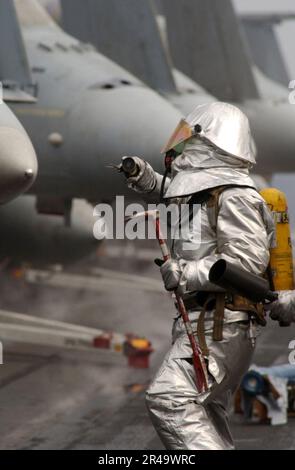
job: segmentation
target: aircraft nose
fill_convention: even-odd
[[[18,195],[24,192],[31,186],[35,179],[37,174],[37,160],[35,151],[26,133],[20,128],[8,127],[4,126],[0,128],[0,203],[6,202],[12,199]]]

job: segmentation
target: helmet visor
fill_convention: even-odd
[[[173,149],[181,143],[185,141],[193,136],[193,131],[190,125],[183,119],[181,119],[181,120],[174,131],[169,140],[165,146],[162,150],[161,153],[165,153],[170,150]]]

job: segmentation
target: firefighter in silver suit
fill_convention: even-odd
[[[180,122],[165,148],[165,152],[174,152],[170,175],[166,180],[152,169],[148,163],[138,158],[139,173],[127,180],[128,185],[136,191],[154,196],[159,194],[161,186],[164,199],[189,201],[193,199],[200,207],[200,224],[193,225],[195,232],[173,240],[171,251],[173,256],[160,267],[166,290],[177,290],[182,296],[207,365],[209,381],[208,391],[199,393],[196,387],[191,348],[181,316],[178,313],[173,326],[172,345],[146,394],[147,405],[152,422],[166,449],[197,450],[221,450],[234,448],[232,437],[228,425],[228,411],[232,396],[251,362],[253,347],[249,339],[250,322],[249,318],[250,312],[258,311],[261,306],[252,304],[245,298],[230,295],[209,282],[208,275],[210,268],[218,259],[222,258],[254,274],[263,276],[268,266],[270,245],[274,229],[271,215],[264,201],[255,188],[255,184],[249,176],[249,170],[255,163],[255,146],[252,139],[247,117],[236,107],[226,103],[217,102],[199,106],[188,116]],[[204,307],[197,303],[195,293],[209,294],[215,303],[204,312]],[[202,335],[197,333],[200,322],[202,322]]]

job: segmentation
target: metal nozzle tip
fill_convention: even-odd
[[[34,173],[32,169],[27,169],[25,172],[25,176],[27,179],[31,179],[34,175]]]

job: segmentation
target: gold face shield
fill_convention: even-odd
[[[170,150],[174,149],[182,143],[191,138],[194,134],[194,129],[183,119],[181,119],[181,120],[174,131],[169,140],[163,149],[162,149],[161,153],[166,153]]]

